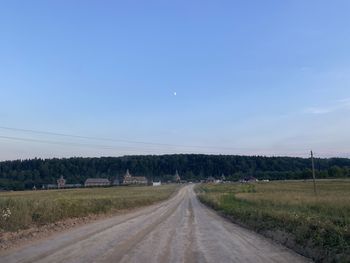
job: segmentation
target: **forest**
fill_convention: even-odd
[[[253,176],[259,179],[277,180],[300,179],[312,179],[311,158],[285,157],[247,156],[229,155],[173,154],[175,155],[141,155],[117,157],[84,158],[80,157],[57,159],[35,159],[6,161],[0,162],[0,190],[17,190],[30,189],[34,186],[39,187],[46,184],[54,184],[61,175],[65,178],[68,184],[82,184],[88,178],[105,178],[122,180],[127,168],[134,176],[145,176],[150,180],[160,180],[164,182],[173,180],[176,169],[182,180],[193,181],[205,180],[209,176],[220,179],[224,174],[225,180],[236,181],[247,176]],[[315,158],[316,178],[339,178],[350,177],[350,159],[344,158]]]

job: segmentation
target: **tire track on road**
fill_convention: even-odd
[[[166,220],[168,218],[176,211],[180,204],[181,204],[182,200],[180,199],[174,206],[169,209],[155,221],[139,231],[137,234],[130,237],[117,246],[110,254],[108,254],[99,260],[99,262],[103,263],[118,262],[122,261],[123,257],[127,256],[128,252],[129,252],[140,242],[149,234],[160,224]]]

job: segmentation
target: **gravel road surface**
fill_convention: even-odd
[[[170,200],[125,214],[116,216],[78,227],[75,229],[23,247],[0,253],[0,262],[8,263],[13,262],[47,262],[51,263],[60,262],[84,263],[93,262],[212,262],[218,263],[223,262],[249,262],[253,263],[264,262],[310,262],[307,259],[282,246],[275,243],[253,232],[231,223],[203,205],[198,201],[193,190],[193,184],[184,187]]]

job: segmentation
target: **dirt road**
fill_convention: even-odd
[[[182,188],[176,196],[169,200],[128,214],[117,216],[80,227],[76,229],[16,250],[0,253],[0,262],[70,262],[74,263],[81,262],[168,262],[266,262],[309,262],[305,258],[254,233],[231,223],[217,215],[198,201],[193,191],[193,184]]]

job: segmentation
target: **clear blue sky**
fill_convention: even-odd
[[[11,130],[0,128],[0,159],[44,157],[95,156],[115,156],[127,154],[192,152],[207,153],[307,156],[311,148],[320,156],[350,156],[350,1],[308,0],[270,1],[70,1],[10,1],[0,2],[0,126],[110,139],[116,141],[96,140]],[[124,140],[165,144],[161,145],[124,142]]]

